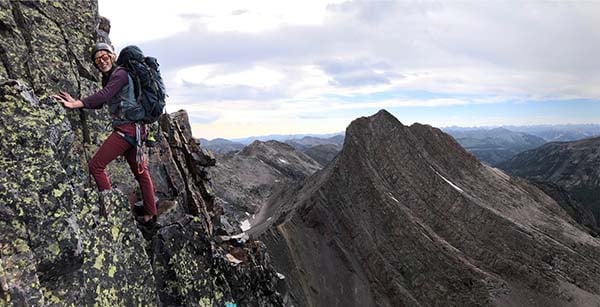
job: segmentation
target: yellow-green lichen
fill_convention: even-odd
[[[112,287],[109,289],[101,289],[100,285],[98,285],[96,289],[96,292],[97,296],[95,300],[94,306],[111,306],[109,305],[123,306],[125,305],[123,301],[118,298],[116,289]]]
[[[199,304],[200,306],[205,307],[209,307],[213,306],[212,299],[210,298],[204,297],[200,300]]]
[[[57,243],[53,243],[48,246],[48,250],[53,254],[51,255],[58,256],[60,253],[60,248],[58,244]]]
[[[21,239],[18,239],[13,242],[13,245],[17,253],[22,253],[30,251],[30,249],[28,245],[25,241]]]
[[[116,267],[114,265],[110,265],[108,271],[108,276],[112,278],[113,278],[116,272]]]
[[[52,194],[56,199],[57,197],[57,199],[61,197],[65,191],[65,190],[58,189],[54,189],[52,192]]]
[[[119,236],[120,231],[119,230],[118,226],[115,225],[111,227],[111,232],[113,240],[113,241],[117,241]]]
[[[104,251],[102,251],[96,258],[93,267],[97,269],[97,270],[101,270],[103,266],[103,263],[105,258]]]
[[[57,296],[50,290],[44,287],[41,288],[42,294],[44,299],[48,305],[64,305],[64,301],[63,303],[60,298]]]
[[[64,216],[64,212],[60,210],[56,210],[58,211],[55,211],[53,215],[55,218],[59,218],[63,216]]]
[[[15,234],[19,236],[25,236],[27,233],[27,231],[24,224],[16,220],[12,220],[10,224],[11,224],[12,227]]]

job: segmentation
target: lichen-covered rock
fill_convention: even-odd
[[[264,244],[257,242],[253,242],[239,248],[228,244],[217,244],[211,240],[199,218],[186,217],[175,223],[161,228],[153,243],[154,254],[153,263],[161,303],[167,306],[223,306],[227,303],[233,303],[243,306],[282,306],[283,302],[281,296],[277,294],[275,290],[279,281],[275,271],[267,263]],[[231,253],[242,259],[228,260],[227,256],[232,257]]]
[[[127,304],[150,303],[155,301],[154,281],[151,266],[144,250],[145,243],[136,227],[123,194],[116,191],[100,194],[84,186],[87,179],[83,170],[73,161],[78,158],[70,153],[74,138],[69,136],[70,123],[65,116],[65,111],[49,98],[40,101],[23,85],[14,80],[0,84],[0,135],[4,140],[0,146],[2,157],[0,161],[0,203],[3,211],[0,216],[2,276],[4,283],[2,300],[6,303],[36,305],[52,304],[67,305],[85,302],[91,305],[95,303]],[[100,204],[112,206],[114,212],[106,219],[100,217]],[[138,295],[129,295],[135,290]]]

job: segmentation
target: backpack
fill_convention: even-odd
[[[165,110],[165,99],[166,95],[165,88],[159,69],[159,65],[156,58],[152,57],[146,57],[138,46],[126,46],[119,54],[116,64],[126,69],[133,81],[134,85],[134,92],[136,100],[142,107],[144,112],[143,117],[138,110],[122,110],[127,118],[135,122],[150,123],[157,121],[159,117]]]

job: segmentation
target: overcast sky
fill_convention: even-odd
[[[343,131],[353,119],[374,114],[379,109],[387,109],[406,125],[418,122],[439,127],[517,124],[600,123],[600,1],[340,1],[336,0],[212,1],[131,1],[99,0],[100,14],[111,20],[112,28],[110,36],[117,51],[129,44],[137,44],[148,54],[158,58],[169,94],[167,111],[188,110],[195,136],[210,139],[218,137],[229,138],[270,134],[326,133]]]

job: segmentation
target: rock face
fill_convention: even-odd
[[[306,155],[287,144],[276,141],[269,141],[265,142],[255,141],[239,152],[220,156],[215,167],[210,170],[217,200],[225,209],[227,214],[241,219],[246,217],[245,212],[252,214],[259,210],[266,202],[272,193],[280,188],[287,187],[289,183],[304,179],[323,167],[321,165]]]
[[[221,227],[206,169],[216,162],[194,142],[185,111],[161,117],[158,145],[147,153],[156,192],[161,201],[160,229],[142,234],[136,224],[129,206],[137,201],[136,184],[125,163],[118,160],[107,170],[116,189],[98,193],[87,173],[87,161],[108,134],[106,128],[109,118],[106,111],[67,111],[49,96],[59,90],[65,90],[77,97],[92,93],[97,87],[98,76],[89,62],[89,50],[96,40],[108,41],[106,19],[98,19],[96,2],[58,1],[1,1],[0,6],[0,138],[0,298],[0,306],[108,306],[221,306],[231,302],[245,306],[280,306],[285,303],[277,290],[279,280],[261,243],[215,240],[214,234]],[[101,20],[101,29],[95,29]]]
[[[405,127],[385,110],[371,117],[357,119],[347,128],[344,148],[332,163],[304,181],[294,189],[288,189],[273,197],[259,215],[262,222],[251,229],[252,234],[263,238],[268,246],[277,268],[284,272],[297,306],[591,306],[600,303],[600,264],[597,260],[600,255],[600,241],[590,236],[547,195],[523,180],[510,177],[498,170],[480,163],[449,136],[437,129],[419,124]]]
[[[533,180],[532,183],[554,199],[575,221],[589,229],[591,234],[597,237],[600,232],[598,228],[597,222],[592,211],[574,199],[572,195],[566,190],[560,186],[554,183],[546,181],[537,181]]]
[[[58,305],[76,303],[91,305],[113,302],[123,304],[149,304],[155,300],[156,295],[150,262],[144,251],[145,243],[134,223],[123,195],[117,192],[100,195],[86,186],[87,177],[76,161],[80,158],[74,151],[70,123],[66,118],[65,111],[50,99],[40,101],[22,85],[14,81],[6,81],[0,85],[1,108],[0,135],[4,140],[0,146],[2,154],[0,184],[0,221],[1,237],[0,278],[2,282],[0,305]],[[106,206],[113,205],[115,209],[108,219],[100,219],[99,208],[100,199]]]
[[[528,178],[532,180],[552,183],[567,191],[575,201],[592,211],[596,222],[595,227],[600,226],[596,223],[600,217],[600,170],[598,166],[600,162],[600,138],[596,137],[572,142],[556,142],[547,144],[534,150],[524,152],[499,165],[499,167],[514,175]]]
[[[516,132],[503,128],[488,129],[490,130],[483,129],[462,131],[450,129],[446,131],[456,139],[458,143],[482,161],[494,166],[501,162],[509,159],[521,152],[538,147],[547,142],[544,139],[536,136],[520,132]]]

